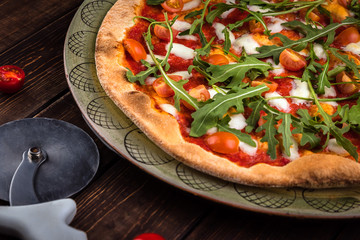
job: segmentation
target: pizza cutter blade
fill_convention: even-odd
[[[9,193],[11,192],[12,199],[11,205],[19,205],[32,204],[38,202],[45,202],[69,197],[82,189],[91,181],[97,170],[99,163],[99,153],[95,143],[83,130],[69,123],[59,120],[43,118],[29,118],[11,122],[0,126],[0,199],[9,201]],[[28,155],[31,150],[34,151],[39,151],[46,160],[41,166],[36,164],[30,165]],[[30,199],[34,196],[30,196],[33,190],[37,199]],[[32,189],[30,180],[33,176],[34,180]],[[13,189],[10,191],[10,185]]]
[[[95,143],[84,131],[71,124],[59,120],[43,118],[17,120],[0,126],[0,199],[10,201],[10,205],[19,207],[0,207],[0,229],[28,240],[44,240],[49,238],[59,240],[63,239],[86,240],[86,234],[68,226],[76,211],[76,203],[70,199],[62,199],[70,196],[81,190],[91,181],[97,170],[99,163],[99,153]],[[39,220],[34,223],[33,219]]]

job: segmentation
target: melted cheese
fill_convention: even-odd
[[[360,55],[360,41],[356,43],[351,43],[344,47],[343,50],[346,51],[351,52],[355,54]]]
[[[209,135],[216,133],[218,131],[217,127],[213,127],[209,129],[208,129],[206,133]]]
[[[298,150],[298,144],[293,137],[291,137],[292,145],[290,147],[290,156],[287,156],[284,152],[283,155],[284,157],[291,160],[292,161],[298,159],[300,156]]]
[[[253,141],[256,143],[256,147],[253,147],[245,143],[240,141],[239,146],[240,150],[245,153],[249,155],[250,156],[255,156],[257,152],[258,148],[258,146],[257,141]]]
[[[336,91],[334,87],[332,85],[330,88],[325,86],[325,94],[322,96],[326,98],[329,97],[336,97],[337,93],[336,95]]]
[[[286,99],[281,96],[278,92],[273,92],[265,94],[265,98],[267,99],[275,97],[282,97],[278,99],[272,99],[268,101],[269,105],[270,105],[277,108],[282,111],[287,112],[291,111],[290,110],[290,105]]]
[[[175,117],[177,116],[178,112],[177,110],[173,105],[169,104],[161,104],[159,105],[162,110],[170,114]]]
[[[145,61],[146,61],[152,65],[156,64],[155,63],[150,55],[151,54],[147,54]],[[162,60],[166,57],[165,56],[157,55],[155,55],[156,58]]]
[[[192,1],[185,3],[183,8],[182,11],[185,11],[190,10],[199,6],[201,2],[201,0],[192,0]]]
[[[290,92],[290,96],[294,96],[308,98],[310,97],[310,92],[307,83],[300,80],[295,79],[293,82],[293,87],[291,91]],[[302,99],[292,98],[292,100],[295,104],[299,105],[300,104],[307,103],[307,101]]]
[[[224,35],[223,31],[225,28],[225,26],[223,24],[219,23],[214,23],[213,26],[215,30],[216,36],[217,36],[219,40],[221,40],[225,41],[225,33]],[[232,32],[229,31],[229,37],[232,44],[235,40],[235,38]]]
[[[221,14],[220,17],[224,19],[228,17],[229,14],[235,10],[235,8],[233,8],[231,9],[226,11]],[[234,0],[226,0],[226,4],[234,4],[237,2]]]
[[[330,139],[328,143],[328,150],[337,154],[342,155],[347,155],[348,153],[343,147],[338,144],[337,143],[335,138],[331,139]]]
[[[287,22],[283,20],[278,18],[272,17],[271,16],[272,23],[271,23],[267,25],[268,29],[272,32],[270,33],[276,33],[280,32],[285,29],[286,29],[285,27],[280,24]]]
[[[181,35],[183,36],[177,35],[176,38],[179,39],[189,40],[193,41],[197,41],[198,39],[196,36],[192,35]]]
[[[147,77],[145,80],[145,84],[148,85],[152,85],[153,83],[157,78],[153,77]]]
[[[327,56],[321,44],[319,44],[315,43],[313,49],[315,53],[316,56],[320,59],[326,59],[327,57]]]
[[[195,52],[194,50],[181,44],[175,43],[173,43],[173,46],[170,52],[171,53],[177,56],[186,60],[194,58],[196,53]],[[169,44],[166,45],[166,49],[168,52],[169,46]]]
[[[249,5],[247,6],[249,10],[255,12],[259,12],[263,13],[268,12],[268,10],[260,8],[259,6],[255,5]]]
[[[182,32],[187,30],[191,28],[191,24],[185,21],[176,20],[174,24],[172,25],[172,29]]]
[[[169,75],[178,75],[182,76],[183,79],[190,79],[188,78],[192,77],[192,73],[189,74],[188,71],[179,71],[177,72],[169,73]]]
[[[247,125],[245,117],[244,118],[243,114],[235,114],[230,116],[231,120],[229,122],[229,127],[235,129],[240,130],[244,129]]]
[[[239,38],[235,40],[234,45],[233,47],[238,51],[240,51],[243,47],[248,55],[260,53],[255,49],[259,47],[261,47],[260,46],[257,41],[254,40],[251,34],[244,34]]]
[[[269,71],[276,75],[279,75],[285,72],[285,70],[282,64],[279,61],[279,64],[275,64],[275,62],[271,59],[267,59],[266,62],[270,63],[272,66],[273,68],[274,69]]]

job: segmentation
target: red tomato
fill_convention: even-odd
[[[229,64],[229,61],[224,55],[220,54],[214,54],[210,56],[209,56],[207,60],[208,62],[209,63],[215,65],[225,65]]]
[[[215,152],[226,154],[237,153],[239,150],[239,139],[234,134],[227,132],[217,132],[215,133],[210,135],[205,138],[205,142],[210,148],[212,150]]]
[[[267,91],[263,93],[266,93],[272,92],[276,91],[276,90],[278,86],[279,85],[275,82],[270,82],[256,81],[252,81],[251,84],[252,87],[254,87],[258,86],[262,84],[264,84],[270,89]]]
[[[161,236],[161,235],[154,233],[144,233],[142,234],[141,234],[135,237],[133,240],[164,240],[166,239]]]
[[[161,97],[170,97],[174,95],[175,94],[171,87],[166,84],[162,76],[154,81],[152,85],[156,93]],[[175,81],[178,81],[182,79],[182,77],[178,75],[169,75],[170,78]]]
[[[24,83],[25,74],[23,70],[20,68],[16,66],[10,65],[0,66],[0,92],[9,93],[13,93],[21,89]]]
[[[335,38],[334,42],[340,44],[341,46],[345,46],[351,43],[355,43],[360,41],[360,34],[356,27],[350,27],[339,33],[339,35]]]
[[[166,0],[166,1],[161,4],[161,5],[166,11],[174,13],[179,12],[183,9],[184,4],[183,0]]]
[[[352,78],[347,75],[345,71],[343,71],[338,74],[337,74],[336,78],[336,82],[341,83],[349,82],[346,84],[341,84],[337,85],[337,88],[344,94],[350,94],[348,95],[355,93],[357,90],[357,88],[355,84],[354,83],[350,83],[354,81]]]
[[[204,102],[210,99],[210,94],[209,92],[204,85],[200,85],[196,87],[189,90],[189,95],[195,98],[199,101]],[[182,101],[185,107],[191,110],[195,110],[193,106],[192,106],[188,103],[186,101]]]
[[[146,59],[146,57],[147,55],[145,50],[141,43],[133,39],[125,39],[123,42],[124,47],[134,60],[138,62],[142,59]]]
[[[160,25],[155,25],[154,30],[154,32],[155,36],[162,40],[169,41],[170,41],[170,33],[169,29]]]
[[[287,48],[280,54],[280,62],[287,70],[294,71],[298,71],[304,68],[307,64],[306,60],[303,56],[296,52],[291,49]]]

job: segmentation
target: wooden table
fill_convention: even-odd
[[[212,202],[175,188],[142,171],[123,158],[110,150],[94,135],[85,122],[69,90],[64,73],[63,56],[64,40],[69,23],[83,0],[1,0],[0,5],[0,65],[17,65],[23,68],[26,73],[26,80],[24,88],[15,94],[0,94],[0,125],[10,121],[24,118],[41,117],[60,119],[74,124],[88,132],[96,142],[101,156],[101,162],[97,175],[87,188],[73,197],[78,207],[78,212],[71,225],[86,232],[89,239],[131,239],[140,233],[149,232],[159,233],[167,239],[353,239],[359,239],[359,228],[360,220],[355,219],[343,220],[316,220],[274,216],[237,209]],[[0,235],[0,239],[14,239],[7,236]],[[8,202],[0,201],[3,206]]]

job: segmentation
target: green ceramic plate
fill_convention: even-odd
[[[259,188],[240,185],[232,183],[204,174],[186,166],[166,154],[155,145],[115,106],[102,89],[97,78],[94,57],[94,49],[97,32],[103,18],[117,0],[86,0],[79,8],[70,26],[66,37],[64,50],[65,70],[69,87],[81,111],[89,125],[100,138],[110,147],[137,166],[164,181],[184,190],[209,199],[239,208],[260,212],[281,215],[285,215],[314,218],[351,218],[360,216],[360,188],[313,190],[314,189],[291,188]]]

